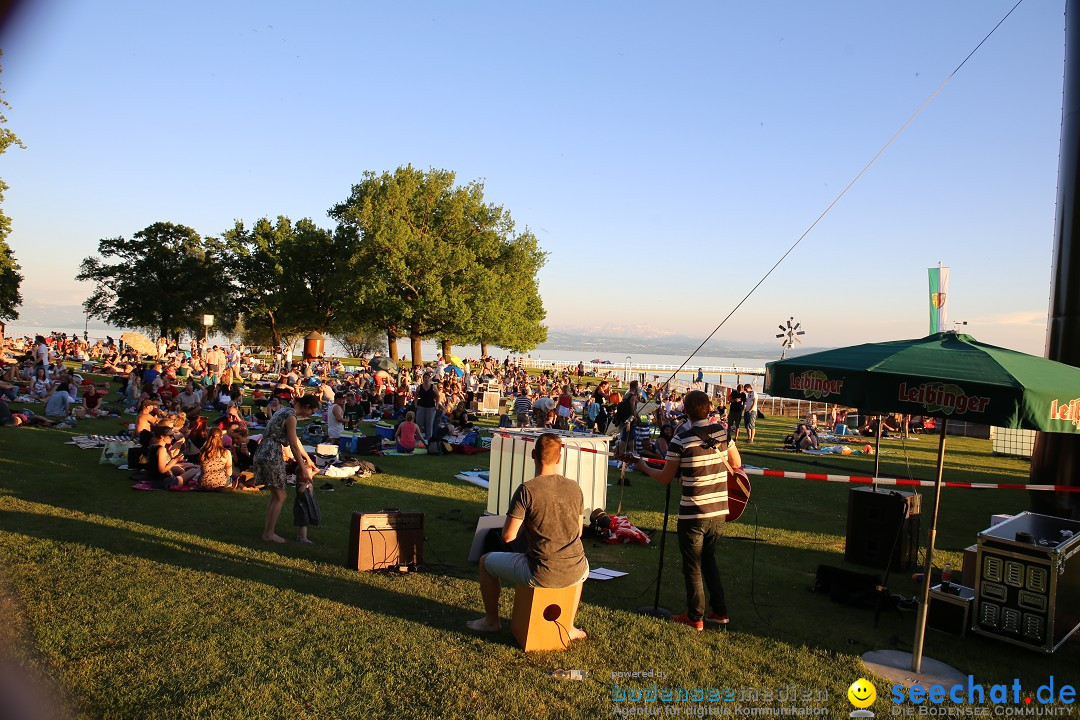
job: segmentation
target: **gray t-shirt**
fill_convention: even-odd
[[[522,519],[529,538],[528,563],[537,584],[542,587],[558,588],[571,586],[581,581],[585,573],[587,563],[581,539],[584,506],[582,492],[576,483],[561,475],[548,475],[535,477],[521,485],[512,498],[508,514],[512,518]]]
[[[49,416],[65,417],[67,413],[67,409],[72,400],[66,391],[58,390],[51,395],[46,403],[45,414]]]

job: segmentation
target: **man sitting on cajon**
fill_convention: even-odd
[[[557,435],[549,433],[539,436],[532,452],[537,476],[522,484],[512,497],[502,535],[505,542],[509,543],[516,539],[523,524],[527,532],[529,548],[527,553],[495,552],[482,556],[479,563],[479,579],[485,610],[485,617],[467,623],[468,628],[479,631],[496,631],[501,629],[499,610],[500,580],[531,587],[560,588],[577,586],[575,597],[566,621],[570,640],[584,639],[587,633],[574,626],[583,582],[590,571],[581,540],[584,503],[581,491],[577,484],[556,472],[561,458],[561,438]]]

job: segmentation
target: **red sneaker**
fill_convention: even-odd
[[[704,631],[704,622],[701,620],[691,620],[687,614],[681,614],[683,615],[672,616],[670,620],[685,625],[697,631]]]
[[[704,618],[704,622],[712,624],[725,625],[729,623],[729,617],[726,615],[719,615],[713,612],[708,612]]]

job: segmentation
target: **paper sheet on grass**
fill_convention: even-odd
[[[591,569],[588,575],[588,579],[593,580],[599,580],[603,581],[618,578],[626,575],[629,573],[609,569],[601,567]]]

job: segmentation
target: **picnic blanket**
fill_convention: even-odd
[[[75,445],[81,449],[98,449],[106,447],[111,443],[120,443],[131,442],[132,438],[129,435],[124,434],[120,435],[85,435],[73,436],[63,444]]]
[[[455,478],[475,485],[484,489],[489,489],[489,473],[477,471],[465,471],[455,475]]]
[[[165,488],[154,488],[149,481],[136,482],[130,487],[134,490],[146,491],[159,490],[165,490],[177,492],[185,492],[194,491],[198,489],[196,486],[192,485],[176,486]]]

